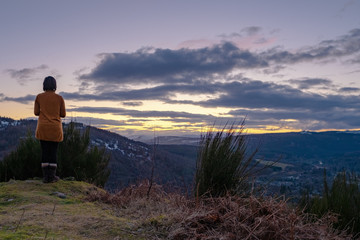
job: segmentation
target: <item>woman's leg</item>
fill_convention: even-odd
[[[48,142],[46,141],[40,140],[41,148],[41,155],[42,161],[41,165],[43,174],[43,181],[44,183],[48,183],[49,181],[49,149]]]
[[[57,152],[58,142],[46,141],[41,140],[40,143],[41,143],[42,155],[42,168],[44,177],[43,182],[45,183],[54,182],[58,180],[59,179],[56,175],[57,161]]]
[[[50,142],[49,140],[48,144],[49,142],[49,163],[56,164],[57,164],[57,154],[58,142]]]

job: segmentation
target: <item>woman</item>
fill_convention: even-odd
[[[63,141],[63,132],[61,118],[66,117],[65,103],[63,98],[59,95],[55,93],[56,89],[56,81],[54,77],[49,76],[44,79],[43,86],[44,92],[37,95],[34,106],[34,115],[39,116],[35,136],[39,140],[40,140],[42,152],[42,159],[43,183],[49,183],[58,181],[60,178],[56,176],[57,160],[57,150],[59,142]]]

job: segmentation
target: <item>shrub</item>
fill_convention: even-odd
[[[110,172],[107,166],[110,159],[110,156],[106,153],[104,148],[99,148],[95,146],[90,146],[90,129],[88,126],[82,134],[80,130],[76,128],[76,123],[70,122],[64,129],[64,141],[59,144],[58,155],[58,168],[57,172],[59,176],[63,178],[68,177],[73,177],[77,180],[82,181],[86,181],[103,187],[109,176]],[[42,177],[41,166],[41,149],[39,141],[37,140],[29,133],[27,137],[21,140],[16,150],[12,152],[1,161],[0,162],[0,181],[7,181],[12,178],[22,180],[37,177]]]
[[[234,124],[226,131],[227,124],[222,130],[215,132],[211,128],[206,134],[201,136],[200,142],[200,146],[197,158],[195,180],[195,192],[196,196],[201,196],[206,195],[215,197],[224,195],[227,193],[237,193],[247,191],[249,177],[254,175],[257,164],[253,161],[256,151],[249,155],[247,153],[247,142],[243,133],[244,121],[236,129]]]
[[[76,180],[86,181],[103,187],[109,176],[110,172],[107,166],[110,159],[110,156],[106,153],[104,148],[99,148],[96,146],[90,146],[90,128],[86,127],[82,134],[77,127],[75,122],[70,122],[64,130],[64,140],[59,146],[58,155],[59,159],[58,164],[58,170],[59,176],[63,178],[68,177],[75,177]]]
[[[349,233],[360,233],[360,198],[359,183],[356,175],[343,172],[337,174],[333,181],[330,190],[326,178],[326,170],[324,173],[324,189],[323,196],[310,197],[309,195],[305,195],[299,205],[304,208],[307,212],[315,214],[319,217],[325,216],[329,211],[338,215],[338,221],[333,226],[342,230],[348,230]]]
[[[8,155],[4,157],[3,161],[0,161],[0,181],[7,181],[12,178],[23,180],[30,178],[38,177],[42,176],[41,167],[41,149],[39,141],[32,137],[30,130],[26,137],[20,140],[16,150],[12,152]]]

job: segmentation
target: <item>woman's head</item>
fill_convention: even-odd
[[[46,91],[55,91],[56,89],[56,81],[54,77],[50,76],[49,76],[45,78],[43,84],[43,90]]]

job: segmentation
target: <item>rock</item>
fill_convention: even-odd
[[[59,192],[54,192],[49,195],[54,195],[60,198],[65,199],[66,198],[66,194]]]

